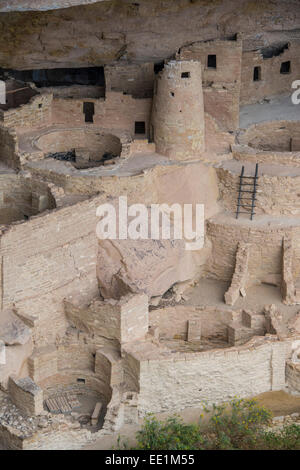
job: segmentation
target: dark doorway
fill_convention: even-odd
[[[210,68],[216,68],[217,66],[216,60],[216,56],[215,54],[212,54],[208,55],[207,63],[207,67]]]
[[[280,73],[282,74],[286,74],[290,73],[291,69],[291,65],[290,61],[285,61],[287,62],[282,62],[281,64]]]
[[[10,70],[6,69],[4,71],[8,72],[9,76],[25,82],[34,82],[37,87],[46,87],[80,85],[86,85],[101,86],[105,87],[104,67],[88,67],[86,68],[69,68],[47,69],[24,70],[24,71]]]
[[[160,61],[162,62],[155,63],[154,66],[154,73],[157,74],[164,69],[164,61]]]
[[[146,129],[145,122],[143,121],[136,121],[135,124],[135,134],[144,134],[146,133]]]
[[[93,123],[94,109],[94,103],[92,102],[84,102],[83,105],[83,112],[85,115],[85,122],[88,123]]]
[[[260,66],[256,66],[255,68],[254,66],[253,77],[253,81],[260,81],[261,79],[261,68]]]

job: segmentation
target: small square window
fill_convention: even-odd
[[[290,73],[291,69],[291,65],[290,61],[285,61],[287,62],[282,62],[281,64],[280,73],[282,74],[286,74]]]
[[[173,93],[175,92],[170,92],[170,93],[173,98],[175,94]]]
[[[135,134],[144,134],[146,133],[146,129],[145,122],[143,121],[136,121],[135,124]]]
[[[214,54],[210,54],[209,56],[208,54],[207,63],[207,67],[210,68],[216,68],[217,66],[216,59],[216,55]]]
[[[260,81],[261,79],[261,68],[260,66],[256,66],[254,67],[253,76],[253,81]]]
[[[190,78],[190,72],[182,72],[181,74],[181,78]]]
[[[39,103],[38,107],[41,109],[42,107],[42,103]]]
[[[85,379],[81,378],[77,378],[77,383],[80,383],[85,384]]]

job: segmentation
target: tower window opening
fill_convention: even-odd
[[[282,62],[281,64],[280,73],[283,74],[289,74],[291,70],[291,65],[290,61],[285,61],[287,62]]]
[[[254,67],[253,76],[253,81],[260,81],[261,79],[261,68],[260,66],[256,66]]]
[[[215,54],[210,54],[209,56],[208,54],[207,63],[207,67],[209,68],[213,68],[215,69],[217,67],[216,56]]]
[[[181,74],[181,78],[190,78],[190,72],[182,72]]]
[[[146,129],[145,122],[143,121],[136,121],[135,124],[135,134],[144,134],[146,133]]]

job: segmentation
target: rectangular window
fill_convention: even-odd
[[[92,102],[84,102],[83,105],[83,112],[85,115],[85,122],[89,123],[93,123],[94,109],[94,103]]]
[[[181,73],[181,78],[189,78],[190,76],[190,72],[185,72]]]
[[[212,55],[208,55],[207,62],[207,67],[210,68],[214,68],[214,70],[217,66],[216,59],[216,55],[214,54],[210,54]]]
[[[145,134],[146,132],[145,122],[143,121],[136,121],[135,124],[135,134]]]
[[[254,67],[253,76],[253,81],[260,81],[261,79],[261,68],[260,66],[256,66]]]
[[[287,62],[282,62],[281,64],[280,73],[283,74],[289,74],[291,70],[291,65],[290,61],[285,61]]]
[[[77,378],[77,383],[80,383],[85,384],[85,379],[81,378]]]

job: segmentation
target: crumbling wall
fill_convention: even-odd
[[[40,94],[32,97],[28,103],[19,106],[6,111],[0,110],[0,122],[2,122],[5,127],[15,128],[32,127],[41,127],[51,123],[52,104],[53,94]]]
[[[66,326],[62,300],[65,296],[75,292],[80,293],[83,298],[95,295],[98,291],[95,270],[97,244],[95,231],[97,222],[96,215],[96,208],[100,200],[96,198],[76,205],[76,211],[72,205],[48,214],[44,217],[40,216],[18,225],[12,226],[1,236],[1,255],[3,260],[2,283],[2,295],[4,307],[15,304],[17,311],[38,319],[34,329],[34,337],[38,344],[52,343],[57,334],[63,334]]]
[[[261,51],[244,51],[242,57],[241,97],[241,104],[245,104],[254,103],[264,98],[286,93],[291,93],[292,90],[291,85],[293,81],[299,79],[300,69],[300,61],[299,57],[300,47],[300,41],[291,39],[289,44],[287,43],[281,54],[268,58],[264,58]],[[290,73],[281,74],[280,71],[282,62],[290,61]],[[254,67],[260,67],[260,73],[259,80],[254,81]]]
[[[10,397],[14,404],[23,412],[27,415],[37,415],[42,413],[43,409],[43,393],[42,389],[33,382],[31,378],[27,377],[18,380],[14,377],[10,377],[9,382],[9,391]]]
[[[249,274],[249,283],[264,282],[281,285],[282,269],[282,241],[284,236],[291,233],[295,242],[294,261],[294,276],[299,276],[299,267],[300,227],[287,224],[286,226],[280,227],[256,226],[251,227],[247,224],[228,223],[228,221],[221,218],[218,220],[210,220],[207,224],[207,235],[212,243],[212,254],[206,266],[206,272],[209,277],[224,280],[231,280],[234,272],[235,262],[235,257],[237,246],[237,239],[242,242],[251,244],[251,255],[248,266]]]
[[[18,145],[16,133],[14,130],[5,128],[3,125],[0,125],[0,161],[9,167],[14,168],[18,168],[18,161],[17,157]]]
[[[236,258],[235,267],[234,273],[232,277],[231,284],[228,290],[225,294],[225,303],[229,305],[233,305],[238,299],[241,293],[245,291],[249,275],[248,270],[248,266],[250,254],[251,246],[250,244],[239,242],[236,254]]]
[[[281,289],[284,303],[289,304],[293,304],[295,300],[295,284],[293,274],[293,260],[294,256],[293,249],[293,241],[292,236],[288,235],[284,237],[283,244],[283,263],[282,284]]]
[[[113,64],[105,66],[105,73],[106,91],[112,91],[121,92],[125,94],[131,95],[136,98],[152,98],[154,78],[155,77],[154,70],[154,65],[152,62],[139,64],[127,64],[125,65],[117,62]]]
[[[256,163],[261,163],[283,165],[300,167],[300,151],[287,151],[283,152],[269,151],[265,151],[254,149],[246,145],[233,145],[232,147],[233,157],[238,160],[251,162]]]

